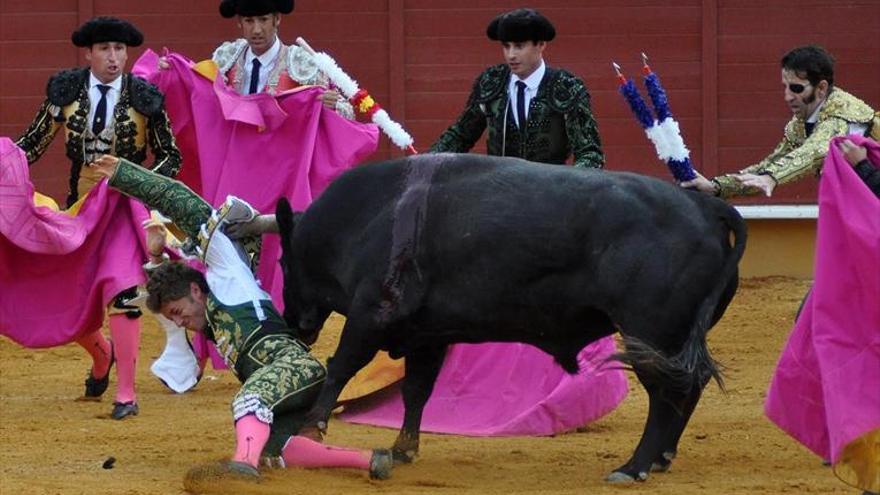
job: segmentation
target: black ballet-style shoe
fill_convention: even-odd
[[[101,378],[97,378],[93,376],[91,368],[89,370],[88,375],[84,383],[85,387],[84,398],[93,399],[101,397],[107,389],[109,385],[110,374],[115,361],[115,351],[112,341],[111,344],[111,351],[110,364],[105,375]]]

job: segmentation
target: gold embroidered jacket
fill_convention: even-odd
[[[812,133],[807,138],[804,119],[794,116],[785,127],[783,140],[778,144],[772,153],[758,163],[741,170],[740,173],[764,174],[769,175],[780,185],[797,180],[811,173],[818,176],[832,138],[847,134],[850,123],[866,124],[870,127],[875,111],[861,100],[839,88],[834,88],[820,109],[818,119]],[[745,187],[729,174],[713,179],[720,185],[719,196],[729,197],[756,194],[760,192],[758,188]]]
[[[59,130],[63,128],[66,146],[66,155],[71,161],[67,207],[71,205],[94,186],[102,178],[85,166],[90,158],[86,150],[85,134],[90,133],[88,118],[90,107],[88,88],[89,68],[77,68],[58,72],[50,78],[47,87],[47,96],[29,127],[16,143],[26,153],[29,164],[37,161],[44,153]],[[136,76],[124,74],[119,100],[113,112],[112,142],[108,152],[141,165],[147,158],[148,144],[155,158],[151,170],[169,177],[175,177],[181,167],[181,156],[175,142],[164,106],[164,97],[155,86]]]

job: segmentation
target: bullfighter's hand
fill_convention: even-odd
[[[159,57],[157,65],[158,70],[162,71],[170,68],[170,65],[168,61],[167,57],[163,56]]]
[[[224,231],[229,238],[233,239],[237,239],[262,235],[264,233],[278,233],[279,231],[277,222],[274,214],[268,214],[264,215],[259,215],[249,222],[242,222],[230,224],[225,227]]]
[[[101,175],[108,178],[113,177],[119,162],[119,158],[111,155],[103,155],[88,165]]]
[[[847,138],[839,143],[839,148],[844,155],[845,158],[850,165],[854,167],[862,161],[867,159],[867,149],[863,146],[857,145]]]
[[[166,242],[167,230],[163,221],[157,218],[152,217],[143,222],[142,226],[146,231],[146,242],[148,251],[152,257],[160,257],[165,248]]]
[[[717,185],[697,172],[697,177],[689,181],[680,182],[680,186],[685,188],[698,190],[698,191],[710,194],[717,194]]]
[[[777,184],[775,180],[772,176],[765,174],[757,174],[745,173],[743,174],[732,174],[732,176],[744,186],[760,189],[767,197],[771,197],[774,190]]]
[[[326,90],[318,97],[321,101],[324,106],[330,109],[334,109],[335,110],[337,102],[342,98],[339,92],[335,90]]]

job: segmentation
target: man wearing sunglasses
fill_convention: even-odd
[[[781,59],[783,93],[785,101],[793,113],[793,117],[785,127],[783,139],[769,156],[737,173],[721,175],[710,180],[700,175],[696,179],[682,183],[682,187],[691,188],[726,198],[762,193],[769,197],[776,186],[797,180],[810,174],[818,174],[827,152],[830,140],[836,136],[852,134],[880,136],[880,115],[864,102],[834,85],[834,58],[822,48],[814,45],[794,48]]]

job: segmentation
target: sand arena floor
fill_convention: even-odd
[[[761,411],[769,379],[808,281],[778,278],[747,279],[722,322],[709,335],[710,348],[727,369],[727,394],[710,384],[682,440],[678,457],[669,473],[654,474],[647,482],[628,486],[608,485],[602,477],[628,458],[640,435],[646,414],[646,396],[633,379],[630,395],[614,413],[580,431],[549,438],[476,438],[423,434],[420,458],[412,465],[397,467],[390,481],[370,481],[365,472],[350,470],[312,470],[292,469],[269,472],[258,486],[229,483],[209,487],[205,493],[236,494],[516,494],[520,493],[591,494],[649,493],[653,495],[724,494],[858,494],[856,490],[844,486],[821,461],[770,424]],[[90,361],[76,345],[37,351],[21,348],[4,338],[0,340],[0,492],[4,495],[49,494],[183,494],[183,476],[192,465],[221,459],[231,453],[233,438],[228,403],[238,385],[230,373],[209,371],[195,391],[182,395],[171,394],[148,371],[149,364],[160,354],[163,338],[153,319],[146,317],[138,374],[140,415],[120,422],[109,419],[114,384],[101,402],[76,402]],[[393,430],[347,424],[333,420],[326,441],[366,448],[390,446],[397,434]],[[322,356],[330,352],[343,320],[336,316],[315,349]],[[117,458],[113,469],[102,469],[102,463],[110,456]]]

